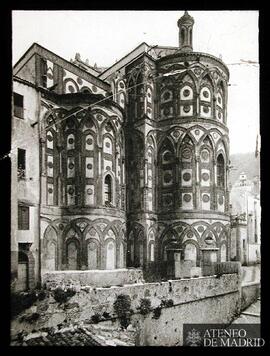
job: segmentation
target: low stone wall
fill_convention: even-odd
[[[243,284],[241,288],[241,311],[244,310],[257,300],[260,295],[260,283],[256,282],[248,282],[244,284]]]
[[[105,287],[113,285],[120,285],[136,283],[140,282],[144,282],[143,278],[143,274],[142,270],[138,269],[117,269],[113,270],[98,270],[76,271],[61,271],[45,272],[42,276],[42,284],[49,288],[54,288],[61,285],[64,286],[68,286],[70,285],[79,287],[82,286],[86,286]]]
[[[150,314],[143,318],[136,315],[133,319],[134,325],[139,325],[139,329],[138,346],[183,346],[183,324],[187,323],[230,324],[239,309],[239,293],[236,291],[234,292],[222,295],[218,295],[182,304],[167,308],[163,308],[159,319],[154,319],[151,314]]]
[[[60,304],[56,302],[53,296],[53,292],[49,292],[49,297],[33,306],[30,312],[38,314],[38,318],[30,323],[14,321],[12,325],[13,332],[17,332],[19,327],[19,329],[29,331],[46,327],[55,327],[59,324],[64,323],[70,323],[88,320],[95,314],[104,315],[105,312],[109,318],[113,318],[117,317],[114,312],[113,304],[119,294],[124,294],[129,295],[131,299],[131,306],[133,313],[143,317],[137,312],[142,298],[149,298],[151,302],[151,308],[159,307],[163,299],[166,301],[171,300],[174,306],[179,306],[179,328],[183,324],[184,320],[196,322],[205,321],[209,318],[209,322],[226,322],[240,307],[239,303],[240,301],[240,283],[239,274],[225,274],[218,277],[212,276],[187,279],[173,280],[157,283],[150,283],[132,284],[121,287],[100,288],[82,287],[78,286],[76,294],[66,303]],[[178,309],[172,310],[171,313],[173,318]],[[164,323],[169,320],[165,311]],[[166,335],[170,332],[164,331]]]

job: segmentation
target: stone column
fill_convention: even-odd
[[[199,162],[200,157],[197,153],[195,156],[195,181],[196,179],[195,188],[195,208],[198,209],[200,208],[200,179]]]
[[[207,247],[209,248],[203,248],[201,249],[202,253],[202,263],[201,261],[202,272],[204,276],[210,275],[214,275],[215,273],[215,265],[217,262],[217,256],[219,249],[220,248],[211,247]]]
[[[173,248],[168,248],[167,251],[167,276],[170,279],[181,278],[181,257],[182,249],[171,247]]]

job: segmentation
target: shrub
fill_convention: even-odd
[[[53,292],[53,296],[56,301],[57,302],[61,304],[64,303],[66,303],[68,299],[69,299],[76,294],[76,291],[71,288],[66,289],[68,290],[63,290],[62,288],[58,287]]]
[[[159,306],[164,307],[171,307],[175,304],[174,303],[172,299],[167,299],[169,300],[162,300],[161,303],[161,305]]]
[[[37,299],[37,294],[35,291],[31,291],[26,293],[20,292],[16,292],[11,294],[11,317],[13,318],[15,317],[23,311],[28,308],[32,306]]]
[[[119,295],[118,295],[113,305],[114,307],[115,312],[117,315],[119,317],[122,328],[127,328],[130,322],[131,306],[131,299],[129,295],[121,294]]]
[[[92,323],[96,324],[101,321],[101,315],[99,313],[95,313],[95,314],[91,316],[91,319]]]
[[[156,307],[153,311],[153,318],[155,319],[159,319],[159,318],[161,314],[162,308],[160,307]]]
[[[151,300],[147,298],[142,298],[140,301],[140,305],[138,309],[139,309],[139,310],[142,315],[146,315],[152,310],[151,305]]]

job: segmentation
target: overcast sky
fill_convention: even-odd
[[[68,60],[75,57],[76,52],[80,52],[82,60],[88,58],[91,65],[95,63],[99,66],[107,67],[126,54],[143,41],[150,45],[178,46],[178,33],[177,20],[183,15],[183,11],[13,11],[13,65],[32,44],[36,42]],[[189,11],[195,21],[193,35],[193,51],[207,52],[221,58],[229,66],[230,74],[230,81],[228,104],[228,125],[230,132],[230,152],[235,153],[255,151],[256,136],[259,131],[259,64],[245,64],[240,60],[258,62],[258,11]]]

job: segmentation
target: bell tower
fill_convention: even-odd
[[[184,51],[188,52],[193,50],[192,41],[193,29],[194,21],[193,17],[190,16],[186,10],[184,14],[178,21],[177,24],[179,28],[179,47],[180,51]]]

